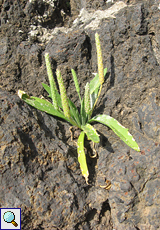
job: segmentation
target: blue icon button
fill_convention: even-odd
[[[9,211],[8,211],[4,213],[3,217],[4,221],[8,223],[12,223],[16,228],[18,225],[15,221],[15,216],[13,212]]]
[[[19,208],[0,208],[0,230],[21,230],[21,209]]]

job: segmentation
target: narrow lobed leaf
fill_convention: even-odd
[[[88,119],[88,115],[86,114],[85,109],[84,99],[83,97],[81,105],[80,114],[81,124],[84,125],[85,125]]]
[[[80,166],[82,174],[85,178],[87,185],[88,183],[88,178],[89,174],[87,165],[85,152],[84,149],[84,141],[85,133],[82,131],[78,139],[77,144],[78,159]]]
[[[71,70],[72,74],[75,85],[76,89],[77,92],[80,93],[80,90],[78,81],[76,73],[72,68]]]
[[[98,90],[100,85],[101,85],[99,80],[99,76],[98,73],[97,73],[94,78],[90,81],[90,94],[92,94],[98,87]],[[107,72],[107,68],[105,68],[104,71],[104,76],[105,76]]]
[[[89,123],[95,121],[99,122],[106,125],[112,129],[126,144],[132,148],[137,151],[140,151],[140,149],[137,143],[133,137],[128,131],[128,129],[121,125],[117,120],[113,118],[108,115],[98,115],[94,117],[90,120],[89,119]]]
[[[98,132],[97,134],[96,129],[94,129],[94,127],[87,123],[86,125],[82,126],[81,127],[86,134],[89,140],[91,140],[96,143],[99,143],[100,139],[99,138]]]
[[[33,96],[29,97],[24,91],[19,90],[18,92],[18,96],[28,104],[34,107],[35,108],[36,108],[47,113],[64,119],[68,121],[69,121],[69,119],[65,118],[64,114],[62,112],[58,111],[54,108],[53,104],[43,99],[41,99],[37,97],[31,97]]]
[[[72,101],[68,99],[68,101],[70,109],[70,114],[72,118],[73,118],[77,125],[75,126],[78,126],[80,129],[81,124],[80,117],[78,110]],[[58,102],[59,107],[63,109],[62,105],[61,98],[58,92],[56,91],[57,102]],[[49,94],[48,97],[50,97],[50,92],[51,94],[50,88],[49,86],[43,83],[42,84],[44,88],[48,93]]]
[[[71,117],[73,118],[76,123],[76,126],[80,128],[81,126],[80,116],[77,108],[71,100],[68,100],[69,104]]]
[[[90,105],[91,103],[91,109],[93,109],[94,105],[98,95],[98,93],[96,91],[94,92],[90,95],[90,103],[91,101]]]
[[[47,84],[43,83],[42,84],[42,85],[49,95],[47,96],[51,98],[51,92],[50,88]]]
[[[61,96],[59,95],[58,91],[56,91],[56,95],[58,106],[62,109],[63,109],[61,100]],[[43,83],[42,84],[42,85],[46,91],[47,91],[49,95],[47,96],[51,98],[51,91],[49,86]]]
[[[71,70],[72,74],[75,85],[76,89],[77,92],[80,100],[80,102],[82,102],[81,99],[80,93],[80,89],[77,77],[76,73],[72,68]]]

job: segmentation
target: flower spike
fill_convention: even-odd
[[[60,70],[57,69],[56,73],[59,86],[61,97],[62,104],[63,110],[65,116],[70,119],[71,116],[70,115],[69,105],[66,91],[63,80],[61,74]]]
[[[98,33],[95,34],[95,38],[96,44],[97,54],[98,68],[99,80],[101,84],[102,85],[104,81],[104,76],[103,65],[102,52],[101,48],[100,41]]]

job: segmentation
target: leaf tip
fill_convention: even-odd
[[[88,173],[83,175],[87,184],[89,184],[88,181],[88,179],[89,173],[87,172]]]
[[[140,152],[141,151],[139,147],[139,145],[136,150],[136,151]]]
[[[18,93],[18,95],[22,100],[23,95],[27,95],[29,97],[26,93],[27,92],[21,91],[23,90],[18,90],[17,95]]]

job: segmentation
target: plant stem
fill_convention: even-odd
[[[98,100],[102,89],[102,85],[101,85],[99,90],[98,95],[93,107],[88,119],[89,120],[90,119],[94,109]]]
[[[75,85],[76,89],[77,92],[80,100],[80,103],[82,103],[81,97],[80,94],[80,90],[78,81],[76,73],[72,68],[71,70],[72,74]]]
[[[89,120],[91,116],[94,108],[95,107],[101,92],[103,83],[104,81],[104,72],[103,65],[102,52],[101,48],[100,41],[98,33],[96,33],[95,36],[96,46],[97,54],[98,70],[99,77],[99,81],[101,85],[99,90],[97,98],[92,109],[91,115],[89,116]]]
[[[98,68],[99,80],[101,85],[103,84],[104,80],[104,75],[103,62],[102,53],[100,41],[98,33],[96,33],[95,36],[96,45],[97,55]]]
[[[88,81],[85,87],[84,103],[85,105],[85,111],[87,114],[88,116],[91,112],[90,99],[90,93],[89,84]]]
[[[49,58],[49,53],[45,53],[45,59],[47,70],[47,72],[49,80],[50,85],[51,93],[52,102],[56,110],[59,110],[58,104],[56,96],[56,90],[57,90],[55,81],[54,80],[53,74],[50,61]]]
[[[66,91],[62,77],[60,70],[57,69],[56,73],[59,86],[61,98],[63,110],[65,117],[69,118],[70,120],[71,116],[70,113],[68,100]]]

